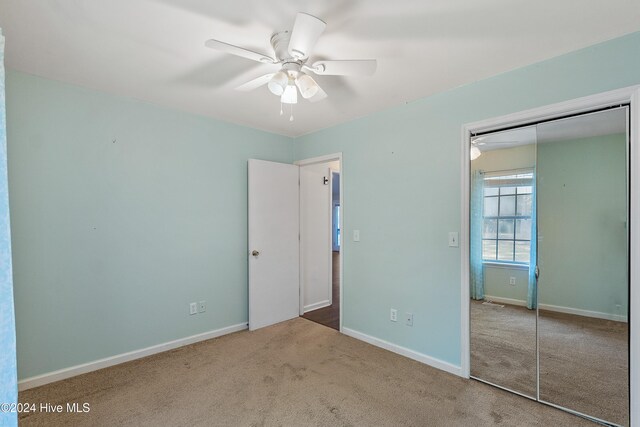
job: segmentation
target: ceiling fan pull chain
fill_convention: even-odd
[[[291,114],[289,120],[291,123],[294,119],[293,114],[293,104],[289,104],[291,105]]]

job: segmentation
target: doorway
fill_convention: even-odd
[[[341,163],[340,158],[315,158],[296,163],[300,166],[300,315],[304,318],[339,331],[340,327],[341,301],[341,255],[342,251],[341,232]]]
[[[253,330],[302,316],[340,331],[342,326],[342,283],[343,249],[341,231],[343,227],[343,203],[342,154],[336,154],[310,159],[289,164],[253,159],[248,160],[248,213],[249,329]]]

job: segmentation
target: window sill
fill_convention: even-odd
[[[521,264],[502,262],[487,261],[483,261],[484,266],[488,267],[497,268],[511,269],[520,270],[529,270],[529,265],[527,264]]]

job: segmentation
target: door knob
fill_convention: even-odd
[[[259,255],[259,251],[255,250],[252,251],[252,256],[257,257]]]

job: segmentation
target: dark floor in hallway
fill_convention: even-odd
[[[301,317],[321,324],[339,331],[340,319],[340,260],[339,252],[332,252],[332,281],[333,285],[332,292],[332,305],[306,313]]]

